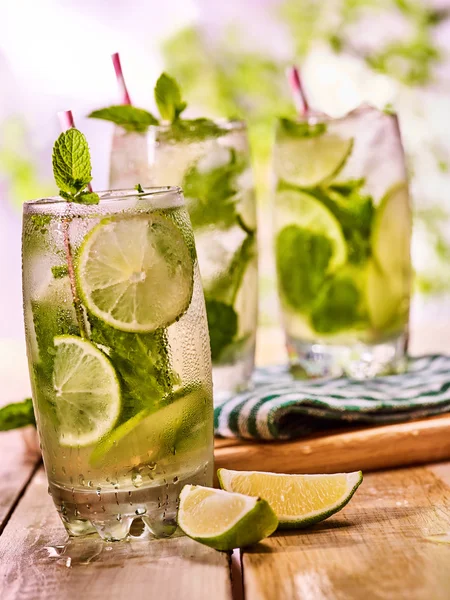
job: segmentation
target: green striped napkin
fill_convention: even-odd
[[[364,424],[377,424],[401,422],[450,411],[450,356],[430,355],[410,359],[407,372],[403,374],[386,376],[364,381],[341,378],[332,378],[317,380],[294,380],[286,366],[274,366],[255,370],[253,389],[239,394],[216,408],[214,418],[216,435],[223,437],[235,437],[260,440],[292,439],[310,433],[355,423]]]

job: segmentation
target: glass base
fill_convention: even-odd
[[[141,520],[141,534],[149,533],[157,538],[169,537],[175,533],[177,525],[178,496],[185,483],[212,486],[213,473],[212,464],[206,464],[195,472],[180,478],[175,477],[169,481],[162,481],[160,485],[155,485],[129,490],[122,489],[112,490],[92,490],[68,489],[50,482],[49,490],[67,532],[72,538],[97,533],[104,541],[120,541],[129,536],[134,520]]]
[[[377,344],[354,343],[347,346],[308,342],[297,340],[287,335],[286,342],[292,372],[295,377],[302,378],[337,377],[344,375],[354,379],[362,380],[384,375],[394,374],[404,372],[407,367],[407,358],[406,353],[408,336],[406,332],[396,337]]]
[[[245,391],[251,387],[251,379],[254,367],[254,353],[232,364],[218,365],[213,365],[212,375],[213,377],[213,391],[214,407],[219,406],[239,392]]]

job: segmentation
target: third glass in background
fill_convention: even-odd
[[[411,236],[411,213],[403,151],[396,116],[364,106],[339,119],[312,116],[302,121],[280,120],[277,128],[274,155],[276,186],[274,198],[276,263],[279,294],[290,362],[303,376],[346,375],[357,378],[364,378],[405,369],[411,280],[410,242]]]
[[[183,188],[194,232],[207,310],[212,355],[215,404],[220,404],[235,392],[248,387],[253,369],[257,320],[258,292],[256,226],[256,204],[245,123],[237,121],[212,121],[202,119],[195,121],[178,121],[174,125],[150,127],[148,134],[128,133],[116,127],[111,157],[110,186],[115,189],[135,185],[137,181],[144,185],[179,185]]]

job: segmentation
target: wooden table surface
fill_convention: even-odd
[[[0,434],[0,600],[80,600],[133,600],[160,598],[164,600],[227,600],[242,598],[249,600],[334,600],[373,599],[450,600],[450,544],[439,542],[441,534],[450,534],[450,462],[366,474],[363,483],[348,506],[335,516],[302,532],[282,532],[240,553],[235,551],[232,558],[182,537],[155,541],[133,540],[121,543],[105,543],[95,536],[69,542],[48,494],[46,477],[35,455],[28,451],[19,431]]]

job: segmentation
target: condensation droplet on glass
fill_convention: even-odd
[[[138,472],[134,471],[136,472],[133,472],[131,479],[134,487],[138,488],[143,484],[143,480],[142,475]]]

